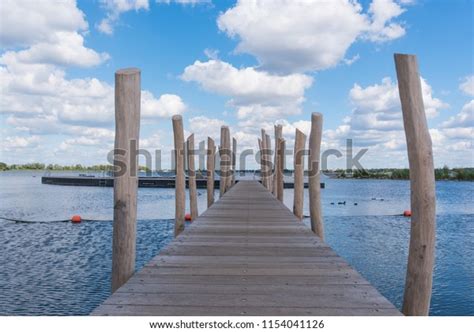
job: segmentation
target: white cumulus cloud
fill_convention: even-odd
[[[107,13],[105,18],[103,18],[97,26],[97,28],[100,32],[111,35],[114,31],[114,27],[122,13],[133,10],[137,11],[142,10],[149,10],[149,0],[101,0],[102,6],[106,9]]]
[[[465,77],[462,82],[459,86],[459,89],[464,93],[470,96],[474,96],[474,75],[470,75],[470,76]]]
[[[87,30],[88,26],[82,11],[78,9],[74,0],[50,1],[10,0],[2,0],[0,7],[0,42],[3,46],[10,47],[18,47],[27,46],[38,43],[46,43],[51,42],[56,39],[58,33],[81,31]]]
[[[305,91],[312,85],[313,79],[309,76],[301,74],[279,75],[257,70],[253,67],[237,68],[228,63],[218,60],[210,60],[206,62],[197,61],[192,65],[186,67],[181,77],[185,81],[195,81],[205,90],[230,97],[228,104],[236,109],[238,120],[249,121],[255,124],[265,118],[269,121],[288,115],[300,113]]]
[[[405,35],[405,28],[393,20],[403,13],[404,9],[395,0],[374,0],[369,7],[368,12],[364,13],[362,7],[357,1],[341,0],[328,1],[324,0],[306,1],[278,0],[274,1],[256,0],[239,0],[236,5],[225,12],[218,18],[218,28],[231,37],[239,37],[237,51],[251,54],[257,57],[262,66],[271,70],[287,72],[321,70],[336,66],[343,59],[349,47],[359,38],[377,42],[381,42],[395,39]]]

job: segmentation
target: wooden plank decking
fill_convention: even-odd
[[[330,248],[317,237],[281,203],[259,183],[254,181],[241,181],[205,212],[188,228],[92,313],[96,315],[401,315],[396,308]]]

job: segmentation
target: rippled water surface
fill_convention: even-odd
[[[41,221],[66,219],[75,214],[80,214],[83,218],[104,220],[99,222],[22,224],[0,220],[0,315],[87,315],[110,294],[112,223],[112,188],[68,187],[41,185],[41,172],[2,172],[0,176],[0,216],[21,219]],[[409,234],[409,219],[398,215],[409,206],[409,181],[371,180],[337,180],[325,179],[326,187],[323,191],[323,209],[327,242],[397,307],[401,307],[403,293]],[[474,315],[474,183],[452,182],[437,182],[437,252],[431,308],[431,315]],[[137,249],[137,269],[144,265],[173,237],[174,189],[140,188],[138,198]],[[205,190],[198,190],[200,212],[204,211],[206,204]],[[292,207],[292,189],[286,189],[285,204]],[[308,209],[306,198],[305,214]]]

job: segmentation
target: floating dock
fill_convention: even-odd
[[[42,176],[42,184],[72,186],[110,187],[113,187],[114,183],[114,177],[94,176]],[[175,177],[158,177],[144,176],[138,178],[138,187],[153,188],[175,188]],[[207,181],[204,177],[203,179],[196,179],[197,188],[204,189],[202,188],[207,188]],[[294,186],[293,182],[284,182],[284,188],[293,188]],[[214,180],[214,187],[219,189],[219,179]],[[325,183],[321,183],[321,188],[325,187]],[[309,185],[305,183],[304,185],[306,189]],[[186,187],[188,187],[188,182],[186,179]],[[239,182],[238,178],[235,182]]]
[[[184,315],[188,316],[199,315],[210,316],[235,315],[402,315],[399,311],[366,280],[323,242],[286,207],[258,182],[241,180],[198,218],[141,270],[136,273],[101,305],[93,311],[91,315],[144,315],[163,316]]]

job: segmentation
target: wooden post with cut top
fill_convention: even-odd
[[[422,94],[420,78],[416,55],[394,54],[399,91],[402,108],[403,120],[407,144],[411,193],[411,209],[412,213],[408,261],[402,312],[406,315],[429,315],[435,252],[436,210],[435,183],[432,144],[426,118]]]
[[[197,193],[195,163],[194,138],[194,134],[191,134],[187,140],[187,150],[188,172],[188,181],[190,205],[190,210],[191,220],[194,221],[198,216]]]
[[[185,209],[185,182],[184,165],[185,161],[184,154],[184,134],[182,116],[180,115],[174,115],[172,119],[174,138],[175,162],[176,171],[175,180],[175,221],[174,234],[176,238],[184,229]]]
[[[230,183],[229,177],[230,177],[231,158],[230,154],[230,134],[228,126],[221,126],[220,149],[220,182],[219,180],[220,186],[220,197],[222,197],[227,190]]]
[[[283,202],[284,196],[284,170],[285,148],[285,141],[283,138],[279,138],[278,142],[277,153],[277,159],[278,165],[276,175],[275,173],[276,179],[276,183],[277,189],[276,191],[277,195],[277,199],[282,202]]]
[[[276,125],[274,126],[275,140],[275,145],[274,164],[273,184],[273,191],[272,191],[275,196],[277,196],[277,189],[278,189],[276,184],[277,176],[276,177],[278,164],[277,160],[278,142],[281,137],[282,139],[282,125]]]
[[[298,129],[296,129],[295,137],[294,156],[294,195],[293,214],[301,220],[303,217],[304,189],[304,153],[305,147],[306,135]]]
[[[269,190],[268,179],[267,156],[267,142],[265,136],[265,130],[261,128],[261,136],[260,140],[261,144],[261,148],[260,150],[261,156],[260,160],[261,160],[261,173],[262,185]]]
[[[232,139],[232,181],[231,185],[233,186],[235,184],[236,168],[237,149],[237,141],[234,136]]]
[[[208,209],[214,202],[214,184],[215,164],[216,150],[214,140],[208,136],[207,162],[206,166],[207,172],[207,203]]]
[[[309,188],[309,202],[311,222],[311,228],[313,232],[323,240],[324,240],[324,232],[321,201],[320,184],[320,153],[322,134],[323,117],[321,113],[314,112],[316,113],[312,113],[311,122],[311,130],[309,138],[308,178]]]
[[[266,168],[267,172],[267,188],[271,193],[273,189],[273,178],[272,174],[271,155],[271,139],[270,135],[266,134],[265,135],[265,145],[267,152],[267,157],[266,161],[268,164]]]
[[[133,68],[118,70],[115,74],[115,139],[114,162],[114,195],[112,269],[112,293],[120,287],[133,275],[135,268],[137,199],[138,176],[137,178],[138,160],[140,116],[141,84],[141,74],[139,69]]]

